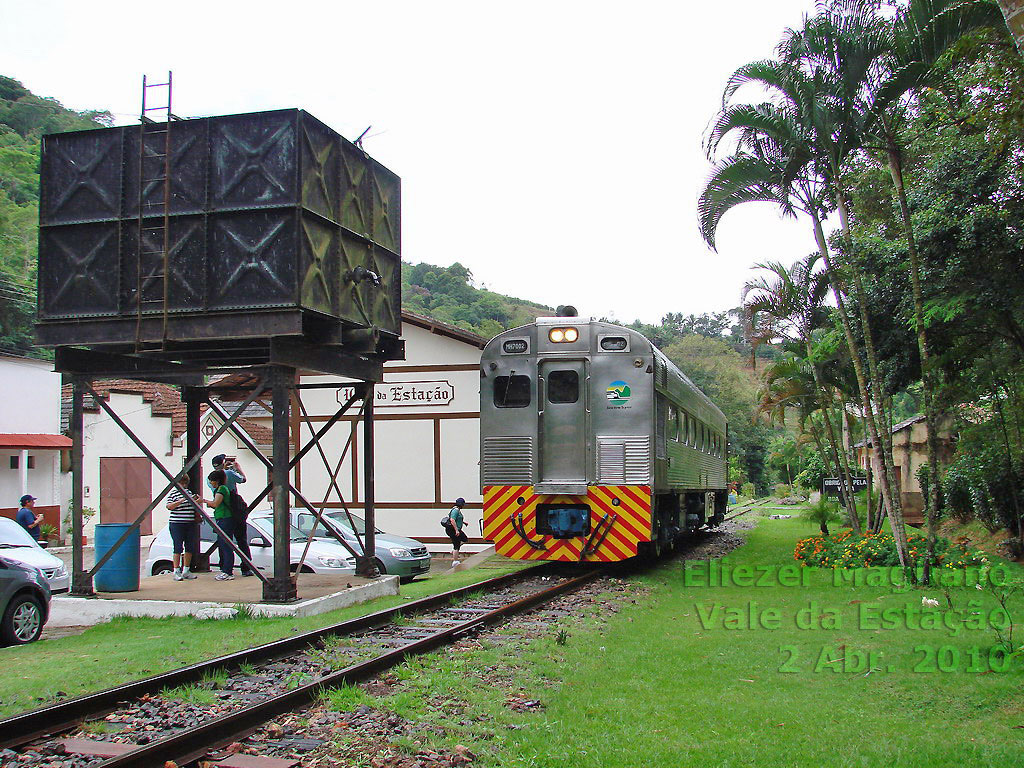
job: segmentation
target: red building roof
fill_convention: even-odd
[[[55,450],[71,448],[72,444],[71,439],[62,435],[48,434],[34,434],[0,433],[0,448],[13,449],[51,449]]]

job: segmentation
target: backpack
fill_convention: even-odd
[[[247,517],[248,511],[248,505],[236,490],[230,492],[229,505],[232,516],[243,520]]]

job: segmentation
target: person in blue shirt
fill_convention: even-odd
[[[16,517],[16,521],[25,528],[28,533],[37,541],[41,540],[41,525],[44,519],[42,513],[36,513],[33,508],[36,498],[26,493],[20,500],[21,507],[18,511]]]

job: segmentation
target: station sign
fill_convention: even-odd
[[[822,479],[821,494],[828,496],[840,496],[842,492],[842,483],[841,478],[833,477],[826,477]],[[867,489],[868,482],[866,477],[851,477],[854,493]]]
[[[411,381],[378,383],[375,387],[374,407],[448,406],[455,398],[454,385],[445,379],[444,381]],[[338,403],[345,403],[353,394],[354,390],[350,387],[342,387],[337,392]]]

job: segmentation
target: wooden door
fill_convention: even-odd
[[[100,523],[131,523],[152,501],[151,462],[145,457],[105,457],[100,459]],[[140,532],[143,536],[152,534],[152,525],[151,514],[147,514],[140,526]]]

